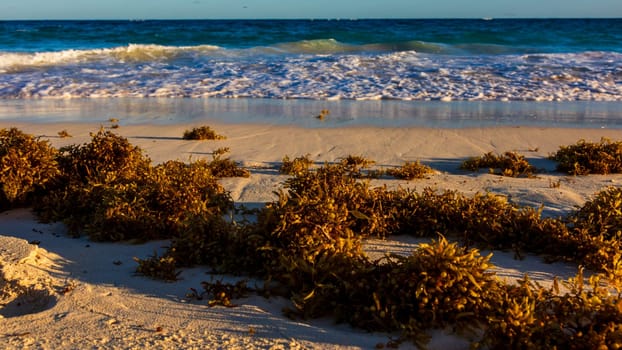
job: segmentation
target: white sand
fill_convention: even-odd
[[[306,348],[372,348],[389,340],[389,334],[371,334],[342,325],[334,325],[331,320],[296,321],[285,318],[280,311],[288,301],[255,296],[235,301],[240,306],[233,308],[207,307],[206,302],[186,299],[191,288],[200,289],[200,282],[210,280],[209,269],[200,267],[183,271],[179,282],[167,283],[133,275],[136,265],[132,257],[146,257],[166,246],[167,241],[136,245],[89,242],[86,238],[74,239],[66,236],[62,224],[39,224],[27,208],[0,213],[0,269],[4,278],[0,280],[0,348],[82,349],[87,348]],[[622,181],[622,175],[571,177],[553,172],[555,164],[544,158],[561,145],[573,144],[580,139],[597,141],[604,136],[618,141],[622,135],[620,130],[594,129],[517,128],[457,129],[389,128],[306,129],[282,126],[210,124],[216,131],[227,136],[225,141],[183,141],[180,135],[193,125],[158,126],[148,125],[122,126],[115,131],[143,149],[155,164],[170,159],[187,159],[211,158],[211,151],[221,147],[231,147],[230,157],[248,167],[252,173],[250,178],[221,180],[236,202],[252,206],[274,199],[273,191],[279,188],[286,177],[278,174],[278,167],[284,155],[294,157],[308,154],[319,163],[334,161],[351,154],[364,156],[376,161],[378,167],[399,166],[405,161],[419,160],[439,170],[428,179],[411,181],[379,180],[374,183],[417,188],[455,189],[467,194],[489,191],[509,196],[511,201],[524,205],[544,206],[545,214],[555,216],[567,213],[607,186],[618,186]],[[537,167],[550,171],[532,179],[500,177],[483,173],[474,174],[457,170],[458,166],[465,158],[491,151],[500,153],[514,150],[526,155]],[[530,256],[523,260],[514,260],[512,253],[494,252],[493,260],[499,276],[511,282],[527,272],[535,280],[547,283],[555,276],[567,278],[576,274],[576,266],[568,264],[543,264],[539,257]],[[84,143],[90,141],[89,132],[97,131],[99,124],[12,124],[0,123],[0,127],[15,126],[28,133],[48,137],[54,146]],[[371,240],[367,247],[370,254],[381,254],[386,251],[409,253],[418,242],[413,239]],[[468,342],[436,330],[430,349],[467,349]],[[56,132],[66,129],[74,137],[61,139]],[[237,281],[231,276],[214,276],[228,281]],[[27,242],[40,241],[38,247]],[[401,348],[411,348],[412,344],[403,344]]]

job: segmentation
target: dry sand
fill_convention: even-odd
[[[234,281],[239,279],[231,276],[210,276],[206,267],[182,270],[181,280],[172,284],[134,275],[136,264],[132,257],[146,257],[165,248],[168,242],[162,241],[138,245],[89,242],[86,238],[70,239],[61,224],[40,224],[27,208],[0,213],[0,348],[12,349],[157,348],[165,349],[182,348],[304,349],[349,348],[373,349],[378,343],[386,343],[391,335],[380,333],[368,333],[342,325],[336,325],[329,319],[305,321],[287,319],[280,311],[289,304],[287,300],[254,296],[236,301],[237,308],[208,307],[205,301],[192,300],[186,297],[192,288],[200,289],[200,282],[213,278]],[[563,215],[581,205],[594,194],[608,186],[620,186],[622,175],[571,177],[554,172],[555,164],[545,159],[561,145],[573,144],[580,139],[597,141],[604,136],[618,141],[622,135],[621,130],[514,127],[457,129],[395,128],[373,128],[363,127],[310,129],[288,126],[209,124],[228,139],[219,141],[183,141],[180,136],[193,125],[144,125],[122,126],[115,131],[143,149],[155,164],[170,159],[186,160],[210,157],[213,150],[223,147],[231,148],[229,156],[251,170],[251,177],[221,180],[236,203],[257,206],[274,199],[274,191],[280,188],[285,177],[277,172],[283,156],[295,157],[307,154],[319,164],[335,161],[352,154],[375,160],[379,168],[401,165],[405,161],[419,160],[439,171],[423,181],[375,180],[374,184],[395,187],[455,189],[466,194],[489,191],[508,196],[511,201],[522,205],[543,206],[545,215]],[[477,156],[490,152],[519,151],[544,172],[536,178],[508,178],[482,173],[475,174],[458,170],[458,166],[466,157]],[[511,253],[495,251],[492,260],[497,267],[497,275],[511,282],[528,273],[532,279],[547,284],[555,276],[567,278],[575,274],[578,268],[570,264],[544,264],[537,255],[516,261]],[[98,131],[99,124],[54,124],[0,123],[0,127],[17,127],[26,132],[49,139],[54,146],[85,143],[90,140],[89,132]],[[417,245],[417,240],[405,238],[396,239],[368,241],[367,249],[370,254],[382,254],[388,251],[407,254]],[[469,342],[441,331],[434,331],[430,349],[467,349]],[[66,129],[73,138],[59,138],[57,132]],[[412,344],[403,344],[401,348],[411,348]]]

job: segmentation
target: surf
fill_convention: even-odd
[[[57,66],[65,66],[98,62],[104,64],[116,61],[119,63],[130,62],[148,62],[173,60],[184,55],[206,55],[222,49],[217,46],[210,45],[188,46],[167,46],[151,44],[131,44],[124,46],[111,48],[80,50],[72,49],[53,52],[36,52],[32,53],[22,52],[0,52],[0,73],[17,73],[39,68],[47,68]]]

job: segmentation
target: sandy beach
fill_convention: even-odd
[[[187,294],[206,280],[236,281],[243,277],[209,275],[209,268],[199,267],[182,270],[178,282],[168,283],[136,275],[134,257],[144,258],[167,247],[168,241],[149,242],[144,244],[96,243],[84,238],[70,238],[62,224],[41,224],[27,208],[0,213],[0,262],[2,290],[0,302],[0,347],[8,349],[161,348],[205,349],[209,348],[272,349],[372,349],[391,340],[396,334],[369,333],[325,319],[307,321],[287,319],[280,310],[290,302],[284,299],[253,296],[235,301],[236,308],[208,307],[206,301],[188,299]],[[112,130],[142,149],[155,164],[170,160],[211,159],[214,149],[230,147],[229,157],[251,171],[250,178],[229,178],[221,180],[236,204],[257,207],[275,199],[275,193],[287,177],[277,172],[284,156],[295,157],[307,155],[319,165],[353,155],[359,155],[375,161],[378,169],[398,166],[407,161],[419,161],[437,170],[426,179],[409,181],[392,179],[372,180],[372,186],[403,187],[421,190],[427,187],[456,190],[467,195],[489,192],[507,196],[510,202],[525,206],[543,207],[543,215],[556,217],[569,213],[604,188],[622,183],[622,175],[569,176],[555,171],[555,163],[545,158],[561,146],[575,143],[579,140],[598,141],[603,137],[618,140],[622,138],[622,131],[615,129],[532,127],[442,128],[388,127],[306,128],[286,125],[206,123],[227,139],[215,141],[187,141],[180,138],[184,131],[201,123],[171,125],[139,124],[125,125],[121,118],[120,127]],[[555,276],[565,279],[575,275],[578,266],[565,263],[545,264],[539,256],[528,256],[522,260],[515,260],[512,252],[495,252],[492,259],[497,275],[510,283],[526,274],[543,285],[550,283]],[[459,170],[462,160],[489,152],[502,153],[508,151],[518,151],[542,172],[534,178],[511,178]],[[15,127],[48,140],[56,147],[89,142],[91,133],[111,123],[34,123],[1,121],[0,128]],[[385,240],[369,240],[365,247],[370,255],[391,252],[407,254],[419,243],[414,239],[389,237]],[[429,349],[468,349],[469,342],[446,331],[432,331]],[[65,129],[72,137],[60,138],[57,133]],[[400,348],[413,348],[413,344],[403,343]]]

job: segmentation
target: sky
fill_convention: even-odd
[[[491,17],[495,18],[566,17],[615,17],[622,18],[622,0],[0,0],[0,19],[8,20],[23,19],[213,19],[282,18],[476,18]]]

